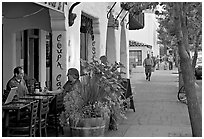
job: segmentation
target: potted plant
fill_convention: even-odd
[[[97,76],[95,73],[87,75],[86,76],[81,82],[81,89],[72,91],[65,95],[64,100],[65,111],[61,113],[60,122],[61,120],[61,125],[65,125],[69,124],[71,131],[72,136],[102,136],[104,135],[105,125],[105,118],[110,112],[109,108],[105,101],[103,101],[104,96],[102,90],[98,83]]]
[[[95,60],[89,63],[89,62],[81,60],[81,64],[84,68],[85,75],[81,77],[81,87],[79,90],[75,90],[65,95],[64,100],[65,111],[61,115],[60,122],[61,120],[61,125],[69,125],[71,129],[72,136],[104,136],[104,128],[108,129],[109,127],[112,129],[117,129],[118,121],[119,118],[125,118],[123,104],[124,100],[125,102],[125,97],[123,96],[125,89],[121,84],[122,80],[121,76],[121,72],[117,69],[123,65],[119,63],[116,63],[110,66],[104,65]],[[110,117],[110,122],[108,121]]]
[[[98,62],[99,61],[93,60],[92,62],[88,62],[83,60],[81,60],[81,62],[83,66],[85,71],[84,72],[88,74],[93,73],[95,74],[98,82],[97,82],[102,90],[103,90],[102,93],[104,97],[103,101],[107,104],[110,110],[110,129],[115,130],[117,130],[118,126],[118,120],[122,118],[126,118],[125,116],[124,105],[122,104],[127,103],[127,99],[125,98],[124,93],[126,90],[122,85],[122,84],[125,79],[123,79],[121,75],[125,73],[119,71],[119,69],[124,68],[123,64],[119,62],[120,63],[115,62],[114,64],[110,65]]]

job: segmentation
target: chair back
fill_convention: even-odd
[[[31,104],[31,110],[30,125],[30,136],[35,136],[36,130],[37,115],[38,113],[38,101],[37,100],[35,101]]]
[[[38,115],[39,114],[38,128],[39,132],[39,136],[42,136],[42,130],[44,129],[45,136],[47,136],[47,117],[49,110],[49,99],[50,98],[46,97],[45,98],[41,100],[41,102],[39,111]]]
[[[40,112],[41,110],[41,114],[40,117],[41,115],[41,119],[47,119],[47,115],[49,111],[49,98],[45,98],[47,99],[43,99],[41,105]]]
[[[54,99],[49,105],[51,106],[49,106],[50,108],[49,113],[53,113],[51,114],[57,113],[61,113],[61,112],[64,108],[64,103],[63,105],[64,98],[64,94],[66,93],[63,92],[58,94],[57,94]]]
[[[56,111],[57,113],[61,113],[62,109],[63,111],[64,106],[63,101],[64,103],[64,93],[59,93],[61,94],[57,94],[56,99]]]

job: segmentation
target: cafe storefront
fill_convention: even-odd
[[[67,34],[66,24],[67,20],[67,11],[68,5],[64,2],[2,2],[2,32],[3,37],[2,41],[3,47],[2,51],[3,65],[3,74],[2,88],[5,88],[7,82],[13,75],[13,69],[17,66],[23,66],[26,75],[30,77],[30,78],[34,78],[41,83],[42,88],[46,85],[51,89],[55,89],[59,88],[63,85],[66,80],[66,75],[67,69],[66,65],[67,61],[67,52],[66,47],[68,43],[66,40]]]
[[[142,62],[143,62],[147,55],[147,54],[151,54],[152,50],[152,46],[147,44],[141,43],[136,41],[130,40],[129,43],[129,58],[130,66],[134,68],[136,67],[134,66],[142,66]]]

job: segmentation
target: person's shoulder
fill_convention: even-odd
[[[69,80],[67,81],[66,82],[64,85],[65,86],[71,85],[71,82]]]
[[[14,77],[13,77],[6,83],[9,84],[14,84],[16,81]]]

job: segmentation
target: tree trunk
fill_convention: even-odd
[[[196,94],[195,83],[195,81],[193,73],[192,66],[190,62],[190,59],[182,55],[181,56],[181,72],[183,76],[184,87],[186,92],[188,105],[188,109],[191,123],[192,131],[193,136],[196,137],[201,137],[202,135],[202,118],[201,113],[198,102]]]
[[[184,87],[186,92],[188,105],[188,109],[191,125],[192,129],[192,133],[193,137],[202,137],[202,118],[200,109],[197,98],[196,94],[194,73],[193,71],[189,53],[188,34],[187,30],[186,21],[185,8],[185,4],[183,3],[174,3],[175,9],[175,24],[177,29],[176,34],[180,41],[179,40],[178,50],[180,58],[181,71],[184,84]]]
[[[175,61],[175,66],[178,67],[179,66],[178,63],[179,59],[178,54],[178,49],[176,48],[174,48]]]
[[[194,47],[195,45],[194,55],[192,63],[193,71],[195,71],[195,68],[198,55],[199,39],[201,35],[201,30],[198,30],[198,31],[195,38]]]

